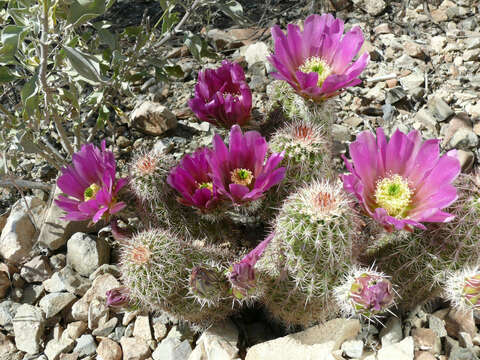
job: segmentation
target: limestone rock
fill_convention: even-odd
[[[107,338],[103,338],[100,342],[97,348],[97,353],[99,357],[103,360],[122,360],[122,350],[119,344],[112,340]]]
[[[45,316],[41,309],[31,305],[23,304],[18,308],[14,319],[13,320],[13,328],[15,336],[15,342],[17,349],[25,352],[29,354],[36,354],[41,350],[42,346],[43,336],[45,328]]]
[[[6,360],[8,355],[11,354],[17,350],[13,342],[4,334],[0,332],[0,358],[4,357]]]
[[[171,111],[161,104],[149,101],[143,103],[132,112],[130,116],[134,127],[147,134],[157,136],[161,135],[165,132],[176,127],[177,125],[177,118]]]
[[[106,291],[121,286],[117,279],[113,276],[109,274],[105,274],[96,278],[89,290],[85,294],[83,297],[72,306],[72,317],[76,320],[88,321],[88,312],[89,306],[93,299],[97,299],[100,301],[106,301]]]
[[[85,334],[76,340],[76,345],[73,351],[78,354],[81,357],[92,355],[96,353],[96,351],[97,347],[94,339],[92,335],[88,334]]]
[[[152,354],[152,358],[155,360],[171,360],[188,359],[192,351],[191,347],[187,339],[181,342],[175,339],[169,338],[168,337],[160,343]]]
[[[285,360],[307,358],[322,360],[333,360],[332,351],[339,349],[341,344],[345,341],[355,338],[360,330],[360,324],[358,320],[348,319],[334,319],[322,325],[318,325],[298,333],[288,335],[284,337],[258,344],[250,348],[247,353],[246,360],[268,359]],[[413,340],[412,342],[412,353],[413,351]]]
[[[45,204],[41,199],[30,196],[26,197],[18,200],[12,207],[11,211],[0,236],[0,255],[10,263],[17,263],[24,258],[28,256],[31,249],[35,241],[35,229],[34,225],[30,219],[25,200],[37,226],[41,224],[41,220]]]
[[[51,268],[48,261],[48,258],[44,256],[36,256],[31,260],[23,265],[22,269],[21,269],[20,273],[23,279],[29,283],[34,282],[41,282],[47,279],[51,276],[52,272]]]
[[[101,265],[109,262],[110,252],[109,246],[103,238],[95,238],[83,233],[76,233],[67,241],[67,262],[80,274],[87,277],[97,269]]]
[[[67,293],[63,293],[52,293],[48,294],[41,299],[39,303],[40,307],[44,311],[46,318],[50,318],[57,314],[66,307],[73,302],[77,298],[73,294]]]
[[[65,266],[64,268],[59,271],[54,273],[51,277],[43,282],[46,292],[58,292],[67,291],[75,295],[82,296],[84,295],[91,285],[91,282],[87,279],[83,277],[76,272],[69,266]]]
[[[9,300],[5,300],[5,301],[0,302],[0,326],[2,326],[5,330],[10,331],[13,329],[13,319],[15,316],[18,309],[21,305],[20,303],[14,302]]]
[[[63,246],[72,235],[77,232],[85,232],[89,230],[92,231],[88,226],[89,221],[74,221],[62,220],[62,218],[65,214],[63,210],[57,206],[53,200],[58,197],[58,195],[62,194],[60,188],[56,187],[51,202],[46,210],[45,219],[41,227],[38,239],[38,243],[51,250],[56,250]]]
[[[45,350],[45,355],[47,356],[48,360],[57,360],[59,359],[61,354],[70,352],[73,349],[75,341],[71,339],[61,339],[57,340],[55,339],[51,339],[47,344]]]
[[[401,341],[401,342],[382,347],[378,352],[377,357],[378,360],[393,360],[391,359],[400,360],[414,360],[414,342],[412,337],[408,337]]]
[[[234,324],[229,319],[228,321],[218,322],[204,332],[198,340],[195,348],[188,359],[189,360],[226,359],[234,359],[238,357],[238,350],[237,345],[239,333]]]
[[[145,360],[150,356],[151,352],[149,345],[142,339],[131,337],[123,337],[120,341],[122,347],[123,355],[123,360]]]
[[[136,318],[133,332],[133,336],[136,337],[144,339],[146,341],[153,340],[150,328],[149,318],[148,315],[141,315]]]

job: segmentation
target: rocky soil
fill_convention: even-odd
[[[22,199],[15,189],[2,189],[0,195],[0,254],[3,260],[0,271],[0,359],[24,359],[73,360],[78,359],[141,360],[300,359],[352,359],[379,360],[480,359],[480,317],[450,309],[449,304],[440,301],[409,313],[385,318],[383,326],[359,322],[354,319],[336,319],[300,332],[290,333],[270,320],[260,309],[252,309],[199,333],[163,314],[118,311],[105,307],[105,291],[120,285],[116,248],[110,237],[110,228],[87,228],[86,224],[60,220],[61,212],[51,201],[57,192],[31,191]],[[363,85],[346,90],[335,102],[337,121],[333,128],[336,154],[344,153],[358,132],[382,126],[389,132],[396,128],[421,130],[424,138],[441,138],[443,150],[459,149],[463,171],[470,171],[479,160],[480,111],[480,1],[460,0],[429,4],[428,13],[424,4],[413,0],[404,8],[404,3],[379,0],[341,0],[325,5],[328,11],[336,10],[336,16],[345,19],[347,29],[358,24],[367,38],[362,50],[370,52],[371,62],[363,75]],[[201,65],[190,55],[186,47],[163,47],[155,51],[176,61],[186,73],[182,81],[167,84],[150,81],[137,85],[137,98],[124,100],[130,112],[129,121],[119,124],[109,140],[113,144],[123,176],[127,171],[126,164],[134,152],[156,146],[181,157],[184,152],[210,143],[215,130],[210,124],[197,122],[185,103],[192,94],[198,71],[205,66],[214,67],[222,60],[207,60]],[[242,64],[254,94],[254,113],[261,117],[267,107],[271,65],[265,60],[272,47],[268,26],[304,19],[309,7],[300,8],[289,2],[269,1],[270,11],[257,14],[260,26],[231,27],[228,21],[213,22],[219,27],[203,30],[212,48],[222,57],[227,57]],[[56,175],[49,166],[27,157],[19,166],[19,175],[53,183]],[[256,12],[256,7],[249,3],[244,6],[251,14]]]

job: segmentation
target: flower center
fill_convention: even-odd
[[[246,169],[237,168],[232,171],[231,172],[231,179],[232,183],[238,184],[242,185],[247,186],[251,184],[253,179],[253,175],[251,171]]]
[[[197,183],[197,187],[200,189],[202,189],[206,188],[210,190],[211,191],[213,191],[213,183],[211,182],[205,182],[203,183]]]
[[[150,250],[144,246],[143,245],[139,245],[139,246],[134,247],[131,249],[131,253],[130,253],[132,261],[140,265],[147,263],[149,261],[151,254]]]
[[[408,181],[399,175],[396,174],[385,178],[377,182],[375,194],[376,201],[378,206],[385,209],[390,216],[398,218],[405,218],[413,193],[409,186]]]
[[[314,200],[315,205],[316,205],[318,210],[322,212],[327,213],[334,209],[337,206],[336,201],[332,195],[332,194],[325,192],[321,192],[316,195],[316,196]]]
[[[141,173],[147,175],[145,174],[150,174],[154,172],[156,167],[156,159],[151,156],[147,154],[146,156],[140,158],[137,162],[137,167],[140,172]]]
[[[84,194],[84,201],[87,201],[95,198],[101,187],[94,183],[89,186],[89,187],[85,189]]]
[[[305,73],[309,73],[314,72],[318,74],[318,78],[317,87],[321,87],[326,78],[332,73],[330,66],[326,62],[326,61],[319,57],[309,57],[299,68],[299,70]]]
[[[294,128],[294,135],[297,140],[307,143],[311,143],[313,140],[313,130],[311,127],[304,125],[299,125]]]

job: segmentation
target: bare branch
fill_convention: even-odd
[[[34,189],[38,189],[46,191],[50,191],[53,189],[53,185],[41,182],[37,182],[20,179],[9,176],[0,177],[0,187],[10,187],[19,188]]]
[[[190,16],[195,9],[199,4],[201,0],[195,0],[188,10],[186,11],[184,15],[180,21],[175,27],[174,29],[166,33],[163,37],[157,44],[159,46],[163,45],[166,42],[171,39],[172,36],[179,31],[186,21]]]

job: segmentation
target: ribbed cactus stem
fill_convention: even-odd
[[[388,311],[394,304],[395,293],[392,286],[391,282],[385,274],[369,269],[354,268],[346,278],[343,284],[334,290],[336,299],[343,314],[347,316],[353,316],[362,317],[372,321],[377,321],[381,315]]]
[[[134,155],[130,165],[130,176],[131,178],[130,185],[133,191],[138,197],[143,202],[154,204],[163,200],[163,196],[169,189],[166,183],[166,179],[170,170],[174,165],[176,161],[172,155],[161,153],[155,150],[152,150],[148,152],[141,152]]]
[[[300,189],[286,199],[275,222],[275,241],[280,248],[284,249],[285,266],[300,288],[309,296],[324,296],[331,290],[350,268],[353,260],[352,249],[353,240],[357,235],[359,220],[358,215],[351,206],[351,201],[338,182],[320,181],[315,181]]]
[[[207,286],[207,281],[211,281],[215,275],[225,273],[228,256],[222,251],[214,247],[205,245],[199,242],[188,242],[167,231],[156,229],[139,232],[127,243],[121,245],[121,258],[120,262],[123,282],[130,290],[130,297],[143,308],[167,311],[182,319],[194,322],[207,322],[222,318],[232,311],[232,299],[226,299],[220,284],[217,288],[218,294],[212,288]],[[192,273],[198,276],[192,281],[199,298],[191,291]],[[202,275],[203,286],[201,291],[198,277]],[[225,283],[228,287],[228,281],[225,277]],[[199,268],[207,270],[202,272]],[[215,269],[217,274],[212,274]]]

